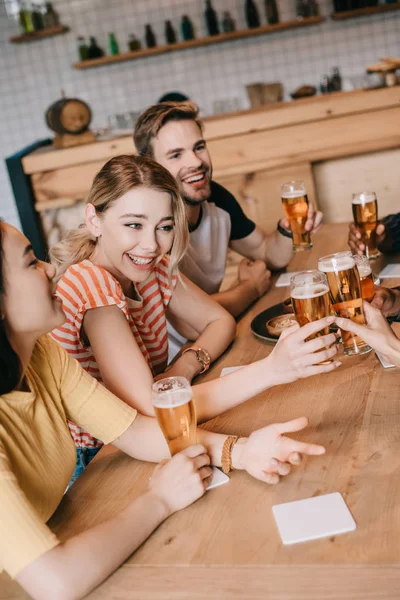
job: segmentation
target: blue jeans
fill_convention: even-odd
[[[75,469],[73,474],[68,485],[68,489],[82,473],[91,461],[102,447],[101,445],[100,447],[90,448],[91,447],[76,448],[76,453],[77,459]]]

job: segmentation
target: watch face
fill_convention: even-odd
[[[200,360],[203,364],[204,366],[208,366],[210,363],[210,357],[208,353],[208,352],[201,348],[199,348],[197,352]]]

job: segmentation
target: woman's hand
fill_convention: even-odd
[[[270,484],[275,484],[279,482],[279,478],[289,473],[292,465],[301,464],[301,454],[314,455],[320,455],[325,453],[325,448],[321,446],[297,441],[283,435],[284,433],[300,431],[307,426],[308,420],[305,416],[285,423],[270,425],[252,433],[248,439],[239,440],[234,446],[232,452],[232,463],[234,468],[243,469],[255,478]]]
[[[400,291],[392,289],[381,286],[374,286],[374,296],[370,304],[378,309],[379,309],[384,316],[393,316],[397,315],[400,311]]]
[[[340,328],[353,333],[357,335],[370,346],[381,353],[388,361],[400,367],[400,340],[397,338],[379,309],[372,306],[364,300],[363,307],[366,318],[367,324],[363,325],[358,324],[348,319],[336,317],[335,321]]]
[[[177,454],[171,459],[165,460],[156,466],[150,479],[149,484],[150,492],[156,496],[163,502],[167,509],[169,515],[188,506],[201,497],[204,493],[211,480],[212,474],[212,470],[210,467],[210,459],[204,446],[198,444],[190,447]]]
[[[333,315],[307,324],[300,328],[298,324],[283,331],[273,351],[265,360],[268,364],[268,370],[276,375],[276,384],[288,383],[314,375],[329,372],[338,367],[341,363],[337,361],[324,365],[318,364],[334,357],[337,352],[337,346],[333,345],[336,340],[336,335],[332,333],[318,337],[309,341],[304,341],[310,336],[328,327],[334,320]]]

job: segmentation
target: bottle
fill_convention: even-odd
[[[182,17],[181,24],[181,30],[182,38],[185,40],[191,40],[195,38],[194,29],[193,25],[191,21],[187,15],[183,15]]]
[[[257,7],[253,0],[246,0],[245,9],[245,13],[247,24],[249,28],[256,28],[260,26],[260,19]]]
[[[330,92],[330,84],[328,74],[327,76],[326,74],[321,76],[320,85],[320,90],[322,94],[326,94],[326,93]]]
[[[27,3],[21,3],[19,13],[19,21],[21,29],[23,33],[32,33],[34,30],[31,14],[31,12],[26,4]]]
[[[320,15],[320,10],[319,5],[317,0],[310,0],[310,15],[308,16],[312,16],[316,17]]]
[[[97,44],[95,37],[92,36],[88,39],[90,39],[90,43],[88,49],[88,58],[90,59],[99,58],[103,56],[104,56],[104,52]]]
[[[211,4],[211,0],[206,0],[206,8],[205,13],[206,27],[209,35],[211,36],[220,34],[220,32],[217,15]]]
[[[308,9],[304,1],[305,0],[296,0],[296,18],[298,19],[302,19],[306,17],[308,10]]]
[[[223,14],[222,29],[224,33],[228,33],[232,32],[236,30],[236,24],[229,11],[225,11]]]
[[[342,88],[342,80],[339,69],[338,67],[334,67],[332,70],[332,74],[330,80],[330,87],[331,91],[340,91]]]
[[[77,39],[78,47],[78,53],[80,61],[83,61],[88,59],[88,46],[83,36],[79,36]]]
[[[58,14],[54,9],[51,2],[47,2],[46,5],[45,19],[46,25],[49,28],[58,26],[60,24],[59,20],[59,16]]]
[[[175,31],[170,20],[166,20],[165,23],[165,33],[166,43],[169,44],[173,44],[177,42],[176,32]]]
[[[146,44],[148,48],[151,48],[156,47],[157,43],[155,35],[152,29],[150,24],[146,24],[145,27],[145,32]]]
[[[40,7],[34,4],[32,4],[32,8],[31,17],[34,31],[39,31],[44,29],[44,24],[42,15]]]
[[[265,0],[265,8],[268,25],[269,24],[271,25],[279,23],[279,15],[276,0]]]
[[[130,51],[135,51],[141,49],[141,43],[136,37],[134,34],[130,34],[129,36],[128,47]]]
[[[119,53],[119,48],[118,43],[116,39],[115,34],[112,32],[110,32],[109,35],[109,46],[110,54],[113,55],[118,55]]]

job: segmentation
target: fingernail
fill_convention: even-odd
[[[344,319],[339,317],[336,318],[336,323],[340,326],[342,326],[344,323]]]
[[[332,323],[335,319],[335,317],[333,316],[329,316],[328,318],[327,316],[327,321],[328,323]]]
[[[338,361],[336,363],[335,361],[335,366],[338,367],[342,365],[342,362]]]
[[[274,466],[278,466],[278,461],[274,458],[272,458],[270,462],[271,465]]]

